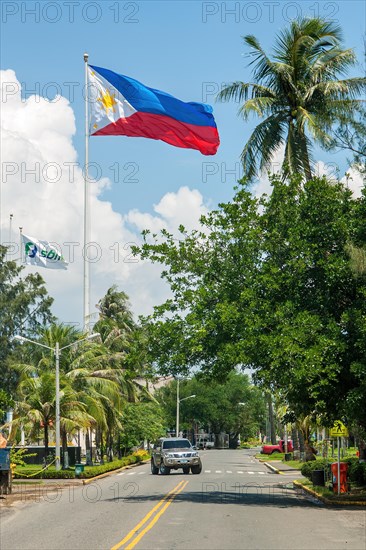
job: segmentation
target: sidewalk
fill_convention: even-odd
[[[279,460],[274,461],[274,460],[267,462],[265,460],[259,459],[258,460],[271,470],[273,472],[277,474],[292,474],[301,476],[301,471],[298,469],[296,469]]]
[[[47,478],[39,479],[25,478],[23,479],[19,478],[13,479],[12,488],[12,494],[0,496],[0,508],[10,507],[15,503],[20,501],[25,502],[29,502],[33,501],[38,502],[43,497],[48,498],[50,493],[76,486],[81,486],[86,485],[102,478],[110,476],[126,469],[132,469],[149,462],[149,459],[136,463],[127,465],[90,478]]]

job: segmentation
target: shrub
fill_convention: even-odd
[[[10,451],[10,461],[12,465],[17,466],[24,466],[27,464],[24,460],[24,458],[36,456],[37,453],[27,453],[28,449],[27,448],[15,449],[13,446]]]
[[[84,472],[80,474],[80,478],[88,478],[96,476],[122,467],[141,462],[141,457],[135,453],[132,455],[130,455],[119,460],[117,460],[95,467],[85,467]]]
[[[24,480],[28,479],[75,479],[75,474],[73,469],[56,471],[55,468],[51,469],[35,471],[34,468],[22,468],[21,471],[14,471],[13,476],[16,479],[20,479]]]
[[[359,462],[358,458],[350,458],[343,461],[348,463],[348,476],[350,481],[358,485],[366,485],[366,463]]]
[[[312,478],[312,472],[315,470],[321,470],[325,471],[327,477],[328,476],[330,475],[330,464],[328,460],[326,459],[318,459],[312,461],[306,462],[302,465],[301,470],[301,474],[305,477],[307,477],[310,481]]]
[[[366,463],[359,462],[358,458],[349,458],[341,461],[348,463],[348,476],[349,480],[357,485],[366,485]],[[334,459],[331,463],[328,459],[317,459],[319,460],[304,463],[301,469],[301,474],[311,480],[312,477],[311,474],[313,470],[324,470],[326,473],[326,477],[331,477],[331,464],[335,462]]]
[[[149,458],[150,458],[149,452],[143,449],[140,449],[136,451],[131,455],[137,457],[137,461],[140,462]]]
[[[104,473],[118,469],[122,467],[140,462],[146,458],[148,458],[148,454],[144,451],[144,455],[139,451],[138,451],[132,455],[122,458],[122,459],[96,466],[86,466],[83,473],[78,477],[83,478],[91,478]],[[32,468],[22,468],[21,471],[14,473],[14,478],[25,479],[28,477],[34,479],[75,479],[75,472],[73,468],[72,469],[56,471],[54,467],[44,470],[35,471],[34,467]]]

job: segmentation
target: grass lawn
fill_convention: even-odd
[[[284,461],[285,464],[295,469],[301,470],[301,468],[304,463],[304,462],[297,460],[290,460],[288,461]]]
[[[256,458],[266,461],[270,461],[273,460],[280,461],[285,457],[284,453],[273,453],[270,455],[259,453],[255,455],[255,459]]]

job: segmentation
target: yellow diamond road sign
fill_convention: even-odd
[[[348,437],[349,433],[348,434],[348,430],[344,424],[340,420],[336,420],[333,426],[330,430],[330,437]]]

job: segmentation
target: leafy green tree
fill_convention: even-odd
[[[156,402],[139,402],[137,403],[129,403],[124,406],[122,416],[122,428],[120,434],[120,444],[123,449],[125,454],[135,446],[139,446],[145,439],[149,443],[154,441],[159,437],[165,435],[165,431],[163,421],[163,414],[160,405]]]
[[[38,273],[30,274],[24,277],[21,276],[24,267],[18,267],[14,261],[6,261],[6,248],[0,245],[0,309],[1,313],[0,320],[0,388],[13,395],[17,384],[17,372],[11,368],[9,361],[10,354],[21,347],[11,339],[17,334],[33,337],[38,329],[52,320],[51,307],[53,299],[47,295],[47,291],[42,278]]]
[[[255,36],[251,35],[244,36],[244,43],[250,47],[251,65],[253,69],[254,82],[235,82],[225,87],[218,96],[221,101],[235,100],[243,103],[238,112],[246,121],[252,114],[263,119],[253,132],[245,146],[241,156],[245,175],[251,178],[256,175],[258,167],[262,170],[268,168],[274,154],[281,144],[285,144],[284,165],[290,174],[303,173],[308,181],[312,178],[311,142],[317,143],[324,147],[328,147],[333,143],[332,130],[337,124],[349,119],[360,104],[366,81],[364,77],[340,79],[339,76],[345,73],[356,64],[356,57],[353,49],[343,49],[341,43],[342,37],[341,28],[333,22],[317,18],[307,19],[303,18],[292,22],[289,27],[279,33],[276,39],[272,58],[265,52]]]
[[[193,423],[214,433],[218,434],[222,432],[231,434],[232,439],[236,441],[240,433],[245,440],[255,436],[263,427],[265,416],[265,400],[261,390],[250,384],[248,375],[232,372],[224,383],[220,383],[214,380],[201,379],[197,376],[180,382],[180,399],[192,395],[196,397],[182,401],[180,408],[180,424],[183,430],[191,430]],[[170,385],[160,388],[156,393],[156,397],[163,407],[167,426],[175,427],[176,415],[176,402],[177,382],[173,381]]]
[[[326,423],[340,417],[365,426],[363,412],[356,410],[364,391],[362,379],[366,359],[362,339],[365,329],[365,276],[354,277],[349,260],[348,244],[356,241],[360,243],[364,219],[358,219],[366,202],[353,199],[350,191],[341,183],[330,182],[323,178],[316,178],[303,184],[300,177],[294,177],[285,183],[280,177],[272,177],[272,196],[255,199],[244,185],[239,188],[233,200],[202,218],[202,230],[186,233],[183,229],[179,241],[165,232],[160,239],[145,232],[143,246],[135,252],[164,266],[163,275],[172,289],[172,298],[156,308],[153,316],[146,321],[151,355],[163,374],[185,372],[194,367],[215,379],[222,380],[239,364],[252,367],[255,381],[274,393],[279,393],[296,416],[318,416]],[[353,395],[355,399],[353,408],[347,405]]]
[[[35,438],[38,434],[39,430],[43,431],[43,436],[45,448],[45,459],[49,454],[49,434],[55,425],[55,374],[54,369],[46,369],[44,361],[40,361],[36,367],[32,365],[18,365],[17,367],[21,374],[14,411],[14,418],[12,424],[12,438],[14,438],[18,429],[23,428],[27,433],[28,437]],[[93,419],[87,411],[79,396],[68,383],[64,375],[60,376],[60,427],[64,451],[67,446],[66,436],[77,429],[89,426]]]
[[[329,149],[337,152],[342,150],[351,153],[352,157],[348,161],[349,165],[359,171],[362,175],[366,176],[366,110],[363,103],[359,108],[355,109],[354,113],[352,117],[347,117],[342,121],[337,129],[334,133],[331,141],[328,147]]]
[[[10,397],[9,393],[4,390],[0,389],[0,423],[5,422],[6,412],[14,407],[14,400]]]

